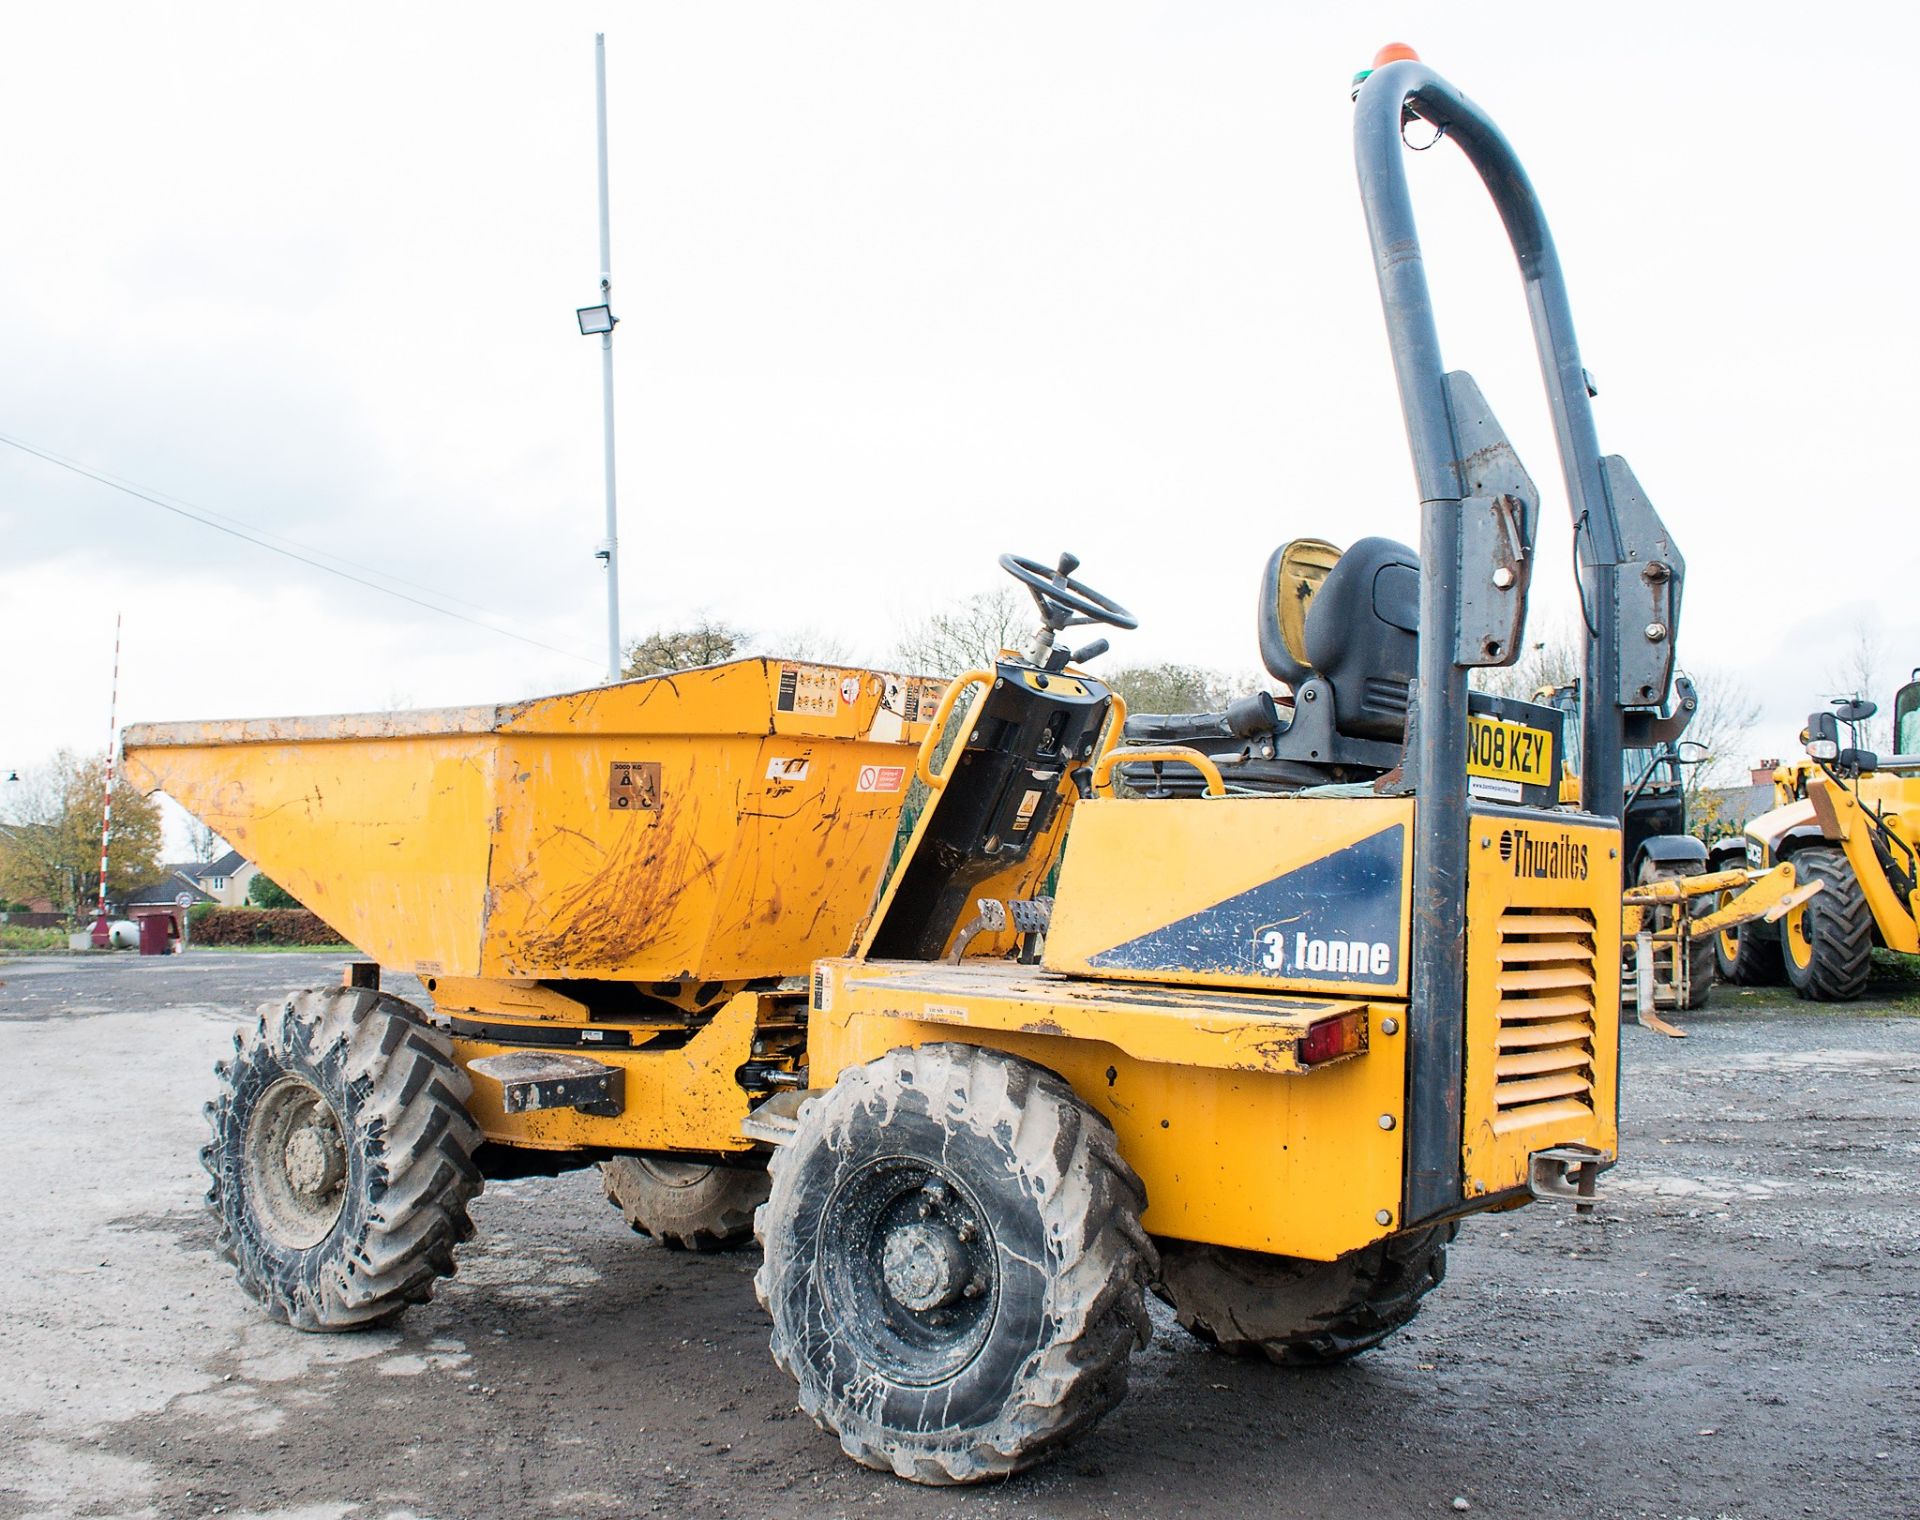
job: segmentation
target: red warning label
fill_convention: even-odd
[[[902,766],[861,766],[856,790],[863,793],[891,793],[900,791],[904,784],[906,769]]]

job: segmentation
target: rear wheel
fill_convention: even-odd
[[[856,1461],[928,1484],[969,1482],[1018,1471],[1093,1422],[1124,1397],[1129,1354],[1150,1333],[1143,1295],[1154,1252],[1139,1223],[1144,1189],[1118,1153],[1112,1129],[1056,1076],[999,1052],[954,1043],[899,1050],[841,1074],[833,1089],[801,1110],[797,1135],[772,1158],[772,1191],[756,1225],[766,1256],[754,1284],[772,1319],[775,1361],[797,1380],[800,1404]]]
[[[1781,920],[1781,932],[1787,979],[1802,998],[1820,1001],[1849,1001],[1864,995],[1869,974],[1873,931],[1872,913],[1850,864],[1839,847],[1822,845],[1801,847],[1792,857],[1797,884],[1820,883],[1821,890]]]
[[[473,1234],[466,1207],[483,1185],[471,1155],[482,1138],[464,1106],[471,1082],[453,1060],[449,1041],[410,1004],[368,989],[330,987],[307,990],[261,1010],[253,1027],[235,1032],[235,1057],[219,1064],[220,1094],[205,1107],[213,1135],[200,1154],[212,1181],[207,1200],[219,1218],[218,1245],[241,1285],[272,1317],[309,1332],[356,1329],[381,1324],[430,1295],[435,1279],[454,1272],[454,1247]]]
[[[1458,1226],[1449,1224],[1397,1235],[1327,1263],[1174,1240],[1160,1240],[1161,1276],[1155,1291],[1172,1305],[1183,1328],[1231,1355],[1260,1356],[1285,1367],[1334,1365],[1376,1346],[1414,1318],[1425,1296],[1445,1278],[1446,1250]]]
[[[654,1153],[616,1157],[602,1164],[603,1185],[608,1198],[635,1232],[653,1237],[668,1247],[706,1252],[734,1249],[752,1239],[755,1209],[767,1199],[769,1183],[766,1171],[758,1166],[734,1166]]]

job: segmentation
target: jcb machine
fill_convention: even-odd
[[[1684,768],[1708,757],[1686,755],[1681,737],[1699,706],[1691,681],[1677,674],[1671,712],[1627,714],[1624,763],[1627,790],[1623,803],[1623,995],[1633,1001],[1639,1022],[1676,1038],[1685,1033],[1658,1015],[1657,1008],[1696,1009],[1705,1006],[1715,979],[1718,938],[1754,918],[1776,923],[1820,888],[1797,883],[1791,869],[1749,869],[1738,859],[1713,866],[1706,844],[1689,833]],[[1570,735],[1580,719],[1578,682],[1544,690],[1537,696],[1561,712]],[[1579,800],[1579,777],[1569,772],[1562,785],[1568,800]]]
[[[1894,698],[1894,754],[1882,757],[1860,744],[1860,726],[1877,712],[1877,704],[1856,696],[1810,715],[1802,736],[1809,759],[1774,771],[1775,808],[1746,824],[1743,838],[1715,846],[1716,863],[1791,870],[1804,893],[1778,922],[1748,923],[1718,937],[1717,952],[1723,977],[1756,986],[1786,981],[1804,998],[1825,1001],[1855,1000],[1866,991],[1874,945],[1909,954],[1920,953],[1920,669]],[[1851,742],[1840,744],[1843,725]]]
[[[151,727],[128,734],[129,759],[385,964],[425,978],[431,1014],[376,990],[374,969],[265,1008],[223,1069],[207,1154],[224,1250],[268,1311],[310,1330],[385,1320],[451,1270],[483,1172],[549,1170],[623,1158],[647,1217],[689,1244],[725,1244],[758,1197],[759,1291],[801,1404],[858,1461],[927,1483],[965,1482],[1022,1468],[1118,1402],[1156,1290],[1198,1336],[1294,1365],[1342,1361],[1412,1318],[1461,1216],[1551,1194],[1586,1200],[1617,1149],[1620,829],[1558,801],[1559,734],[1498,715],[1470,730],[1467,675],[1521,649],[1538,498],[1471,379],[1442,369],[1400,143],[1415,119],[1459,146],[1487,184],[1517,253],[1571,504],[1588,626],[1581,749],[1595,799],[1620,798],[1623,712],[1661,706],[1671,677],[1683,563],[1622,459],[1600,456],[1560,269],[1538,202],[1510,147],[1479,108],[1400,48],[1357,89],[1359,177],[1422,506],[1419,554],[1376,539],[1338,554],[1312,540],[1278,556],[1259,631],[1303,673],[1282,742],[1305,784],[1286,795],[1228,795],[1219,766],[1186,745],[1160,756],[1205,778],[1202,795],[1154,799],[1112,796],[1121,705],[1061,634],[1134,619],[1058,565],[1003,558],[1042,610],[1035,643],[951,684],[930,713],[927,688],[876,673],[746,662],[507,708],[299,724]],[[908,766],[931,790],[898,865],[876,893]],[[1512,787],[1474,796],[1470,752]]]

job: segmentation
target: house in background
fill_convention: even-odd
[[[1700,793],[1698,809],[1712,839],[1738,835],[1752,819],[1773,809],[1776,803],[1773,773],[1780,762],[1775,758],[1757,760],[1751,768],[1748,785],[1705,789]]]
[[[178,941],[185,936],[187,916],[195,906],[217,902],[215,898],[203,890],[179,866],[167,867],[168,875],[162,879],[135,889],[124,896],[119,903],[119,913],[137,923],[148,917],[167,916],[173,919],[172,939]]]
[[[258,868],[237,851],[229,849],[225,854],[211,861],[168,864],[162,867],[168,874],[182,876],[212,901],[222,906],[235,907],[245,905],[253,878],[258,875]]]
[[[258,868],[232,849],[214,860],[166,863],[161,866],[162,877],[127,894],[120,903],[119,912],[136,921],[149,916],[170,915],[174,920],[175,937],[185,935],[186,917],[193,908],[205,904],[230,907],[243,906]]]

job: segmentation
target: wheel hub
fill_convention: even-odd
[[[884,1240],[882,1255],[883,1280],[890,1295],[908,1310],[923,1312],[945,1307],[960,1297],[969,1278],[969,1263],[962,1243],[953,1230],[938,1221],[918,1220],[893,1229]]]
[[[263,1232],[285,1248],[299,1250],[316,1245],[327,1236],[343,1213],[349,1182],[349,1153],[339,1114],[325,1095],[302,1077],[290,1073],[273,1083],[254,1105],[243,1139],[245,1189],[251,1209]]]
[[[861,1358],[901,1383],[927,1387],[953,1377],[979,1353],[999,1313],[997,1251],[991,1224],[969,1187],[925,1161],[904,1155],[871,1160],[843,1180],[826,1206],[818,1258],[835,1318],[852,1337]]]
[[[283,1160],[289,1182],[296,1193],[309,1197],[316,1197],[325,1193],[341,1180],[345,1172],[345,1153],[337,1131],[331,1124],[310,1124],[294,1131],[287,1142]]]

